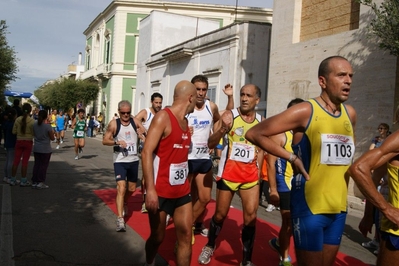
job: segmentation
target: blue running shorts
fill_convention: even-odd
[[[347,213],[343,212],[338,214],[318,214],[304,217],[292,218],[292,228],[294,239],[295,247],[300,250],[313,251],[323,251],[323,244],[332,245],[340,245],[341,240],[345,224],[346,217]]]

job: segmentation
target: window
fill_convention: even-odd
[[[86,70],[89,70],[91,67],[91,49],[90,45],[87,45],[85,51],[86,49],[85,64]]]
[[[108,72],[111,70],[111,31],[108,29],[106,29],[104,34],[105,38],[105,55],[104,59],[105,67],[105,71]]]
[[[217,86],[215,85],[210,85],[208,88],[208,90],[207,95],[210,100],[210,101],[215,102],[216,100],[216,90]]]

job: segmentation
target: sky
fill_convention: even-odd
[[[9,46],[14,48],[18,62],[17,80],[9,85],[9,90],[21,92],[32,92],[49,80],[54,79],[67,72],[68,65],[78,63],[78,55],[80,51],[84,61],[85,38],[83,32],[96,17],[101,12],[113,1],[111,0],[35,0],[2,0],[0,11],[0,20],[6,20],[9,32],[6,36]],[[247,6],[273,8],[273,0],[172,0],[176,2],[209,3],[235,6],[237,1],[239,6]]]

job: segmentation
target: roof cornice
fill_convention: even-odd
[[[272,17],[273,12],[272,9],[257,7],[251,7],[228,5],[209,4],[199,3],[177,2],[168,1],[146,0],[114,0],[105,8],[103,12],[99,13],[95,19],[91,22],[87,28],[82,34],[87,35],[97,23],[101,21],[110,13],[114,13],[118,7],[128,7],[147,8],[151,9],[160,10],[160,5],[165,12],[171,9],[195,10],[212,12],[213,11],[229,11],[233,14],[237,13],[238,15],[241,14],[264,15]]]

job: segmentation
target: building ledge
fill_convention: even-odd
[[[164,59],[171,60],[175,60],[186,57],[191,57],[193,53],[192,49],[184,48],[180,48],[175,50],[174,50],[167,53],[162,54],[162,56]]]

